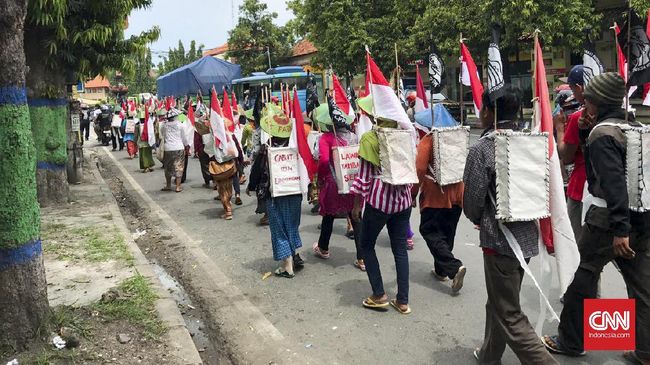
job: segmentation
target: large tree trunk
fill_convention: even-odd
[[[26,0],[5,0],[0,8],[0,91],[0,177],[0,269],[0,349],[7,346],[19,349],[23,348],[36,335],[48,313],[48,307],[46,285],[39,234],[40,227],[39,208],[37,201],[35,174],[35,151],[32,136],[25,87],[25,56],[23,48],[23,38],[26,9]]]
[[[67,203],[69,192],[66,169],[67,153],[67,134],[66,127],[68,115],[67,111],[68,103],[66,92],[64,71],[52,70],[43,60],[44,47],[37,27],[27,25],[25,32],[25,53],[28,69],[26,77],[27,92],[34,143],[36,150],[36,172],[38,199],[41,206]]]

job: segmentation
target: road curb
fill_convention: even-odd
[[[196,272],[200,272],[202,276],[193,278],[204,290],[205,295],[204,300],[213,304],[206,312],[212,322],[219,325],[221,333],[227,336],[229,345],[240,363],[247,364],[313,364],[317,362],[304,355],[301,348],[290,342],[242,292],[232,281],[204,251],[200,246],[200,242],[191,238],[178,223],[148,195],[115,157],[109,153],[106,147],[101,147],[102,153],[109,158],[131,188],[147,206],[151,213],[156,215],[176,237],[182,246],[193,259]]]
[[[176,303],[167,290],[164,289],[151,265],[132,238],[131,234],[123,218],[118,205],[106,182],[101,175],[97,166],[97,162],[94,158],[90,165],[91,170],[107,203],[114,222],[124,237],[129,250],[135,259],[135,269],[142,275],[148,279],[153,289],[159,297],[156,303],[156,309],[159,317],[168,330],[162,340],[168,345],[176,364],[183,365],[198,365],[203,363],[198,351],[192,339]],[[93,149],[97,154],[102,153],[111,157],[103,148]]]

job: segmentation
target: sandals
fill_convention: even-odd
[[[474,358],[478,361],[479,361],[480,353],[480,348],[476,348],[475,350],[474,348],[473,354]]]
[[[269,219],[267,215],[265,213],[264,215],[260,220],[260,225],[263,226],[268,226],[269,224]]]
[[[549,336],[546,335],[541,337],[541,341],[549,352],[562,355],[571,356],[583,356],[587,353],[584,350],[580,353],[573,353],[568,351],[564,349],[559,341],[559,335]]]
[[[355,235],[353,230],[348,230],[345,235],[348,239],[352,239],[351,240],[355,238]]]
[[[171,187],[163,187],[160,191],[166,192],[171,191],[172,191]]]
[[[319,242],[314,242],[314,244],[312,246],[313,251],[315,255],[316,256],[322,259],[328,259],[330,258],[330,254],[329,251],[323,251],[319,248],[318,243]]]
[[[407,250],[413,250],[414,248],[414,242],[412,238],[408,238],[410,239],[407,239]]]
[[[371,298],[373,297],[369,297],[365,299],[364,299],[362,303],[363,307],[369,308],[372,309],[383,309],[389,306],[390,305],[389,301],[383,302],[376,302]]]
[[[463,266],[461,266],[455,276],[452,280],[452,286],[451,286],[453,293],[458,293],[461,289],[463,286],[464,281],[464,277],[466,273],[466,268]]]
[[[396,310],[402,314],[406,315],[411,313],[411,308],[407,304],[406,309],[402,309],[396,299],[394,299],[390,301],[390,305],[394,307]]]
[[[295,274],[292,274],[280,268],[279,268],[274,271],[275,276],[281,277],[288,278],[290,279],[295,277]]]
[[[434,270],[436,269],[432,269],[431,272],[435,279],[441,282],[445,282],[449,280],[449,278],[445,276],[440,275]]]
[[[235,205],[238,205],[239,206],[243,204],[243,203],[240,196],[236,196],[235,201]]]
[[[359,259],[354,261],[354,266],[364,272],[366,271],[366,267],[364,261],[365,260]]]
[[[182,188],[178,188],[174,190],[176,191],[174,192],[179,193],[183,191],[183,189]]]

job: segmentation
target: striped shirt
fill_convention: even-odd
[[[368,204],[386,214],[394,214],[402,211],[410,207],[412,203],[411,184],[405,185],[392,185],[381,181],[381,169],[360,157],[360,167],[358,175],[354,181],[350,191],[355,194],[361,195]]]

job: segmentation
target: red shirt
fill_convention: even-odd
[[[569,179],[567,190],[568,197],[577,201],[582,201],[583,190],[586,179],[586,175],[585,162],[579,139],[579,131],[578,122],[582,114],[582,109],[570,115],[568,119],[563,140],[565,144],[578,145],[574,158],[574,169]]]

